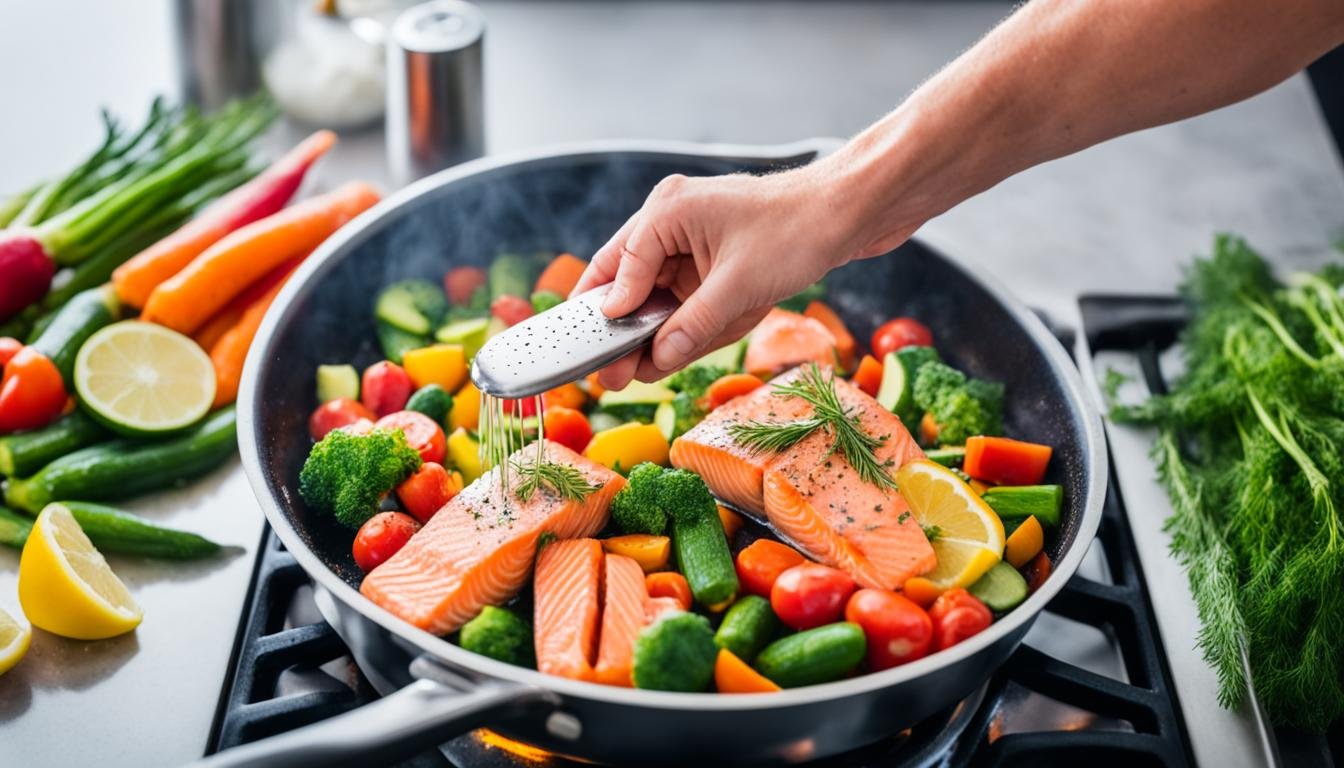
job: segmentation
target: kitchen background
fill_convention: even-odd
[[[735,143],[783,143],[814,136],[848,136],[881,114],[1010,11],[1010,2],[834,2],[486,2],[485,119],[489,153],[505,153],[552,143],[635,137]],[[1216,231],[1236,230],[1284,268],[1322,264],[1329,244],[1344,237],[1344,165],[1308,78],[1301,74],[1255,98],[1206,116],[1128,136],[1021,174],[929,223],[917,236],[1001,279],[1015,294],[1067,327],[1078,325],[1077,295],[1092,292],[1170,293],[1189,255],[1206,252]],[[0,765],[172,765],[201,754],[214,722],[264,523],[235,461],[194,486],[130,506],[163,522],[191,528],[235,548],[232,556],[200,565],[129,565],[123,573],[149,617],[135,634],[100,643],[80,643],[39,635],[27,660],[0,681]],[[138,117],[155,94],[178,92],[171,2],[9,1],[0,4],[0,68],[7,111],[0,132],[0,191],[19,189],[72,162],[98,140],[97,107]],[[321,189],[355,176],[386,184],[383,138],[377,129],[345,133],[316,177]],[[0,606],[14,609],[14,553],[0,552]],[[282,125],[267,146],[286,147],[305,131]]]

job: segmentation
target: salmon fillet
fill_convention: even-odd
[[[770,385],[733,399],[711,412],[704,420],[673,442],[670,452],[672,466],[693,471],[701,476],[718,497],[729,504],[759,517],[764,514],[763,495],[763,473],[775,457],[767,453],[756,453],[739,445],[729,433],[730,426],[756,420],[764,422],[791,422],[811,415],[811,406],[796,398],[777,397],[773,393],[774,386],[797,379],[802,370],[794,369],[773,380]]]
[[[814,362],[828,366],[836,363],[837,338],[819,319],[775,307],[771,310],[752,331],[744,356],[743,367],[747,372],[760,376],[768,376],[803,363]]]
[[[603,684],[632,687],[632,667],[634,643],[639,633],[647,623],[650,597],[647,590],[643,570],[632,558],[608,553],[605,559],[602,614],[600,640],[595,672],[595,680]]]
[[[500,605],[515,596],[527,582],[532,569],[539,537],[546,531],[562,539],[593,536],[607,524],[610,499],[626,484],[623,477],[549,440],[544,445],[546,460],[576,467],[589,483],[600,486],[580,503],[556,497],[544,488],[524,503],[510,493],[506,503],[495,468],[459,493],[392,557],[365,576],[360,592],[382,607],[419,628],[440,635],[455,631],[487,605]],[[536,449],[534,445],[522,448],[510,458],[530,463]]]
[[[534,644],[539,671],[578,680],[595,680],[593,663],[598,649],[601,582],[604,558],[600,543],[595,539],[584,538],[553,542],[543,547],[537,559],[534,587]]]

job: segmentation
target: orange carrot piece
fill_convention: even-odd
[[[859,364],[852,378],[853,383],[870,396],[875,398],[880,388],[884,365],[871,355],[864,355]]]
[[[963,469],[971,477],[990,482],[1007,485],[1035,485],[1042,481],[1052,454],[1051,446],[1000,437],[975,436],[967,439]]]
[[[336,143],[336,134],[323,130],[314,133],[275,162],[259,176],[217,200],[180,228],[131,258],[113,272],[112,283],[120,301],[128,306],[143,307],[156,287],[183,269],[204,251],[234,230],[271,215],[283,208],[300,185],[308,169]]]
[[[576,383],[570,382],[543,393],[542,398],[544,407],[559,406],[581,410],[587,402],[588,397]]]
[[[711,384],[706,391],[707,406],[711,410],[717,408],[735,397],[749,393],[764,385],[762,380],[756,376],[748,373],[736,373],[722,376]]]
[[[145,304],[141,319],[158,323],[183,333],[191,334],[247,287],[286,261],[308,253],[348,221],[377,202],[379,196],[371,186],[361,182],[351,182],[327,194],[306,200],[233,232],[209,248],[186,267],[153,290]]]
[[[779,686],[755,670],[727,649],[720,649],[716,661],[714,670],[716,687],[719,693],[761,693],[776,692],[782,690]]]
[[[716,505],[719,517],[730,545],[739,530],[740,531],[744,524],[744,520],[742,516],[722,505]]]
[[[856,341],[839,316],[830,306],[823,302],[815,300],[809,303],[804,311],[803,315],[819,320],[836,338],[836,352],[839,364],[844,370],[849,370],[853,363],[856,350]]]
[[[926,445],[936,445],[940,429],[939,426],[931,413],[926,412],[921,419],[919,423],[919,432],[920,440]]]
[[[692,602],[692,594],[688,583],[683,575],[674,571],[662,571],[646,575],[646,586],[651,598],[657,598],[661,597],[675,599],[682,610],[690,610]]]
[[[216,393],[214,403],[216,408],[232,403],[236,399],[243,369],[248,350],[270,305],[298,266],[297,260],[263,293],[245,309],[235,325],[223,334],[210,350],[210,357],[216,373]]]
[[[539,276],[534,287],[534,292],[547,291],[552,291],[566,298],[576,285],[588,265],[587,261],[568,253],[563,253],[552,259]]]

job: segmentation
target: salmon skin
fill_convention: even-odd
[[[459,493],[393,556],[365,576],[360,592],[385,609],[421,629],[440,635],[454,632],[486,606],[506,603],[527,584],[537,553],[538,540],[544,532],[562,539],[593,536],[607,524],[610,499],[626,484],[623,477],[557,443],[545,441],[544,459],[576,468],[595,489],[580,502],[559,498],[544,487],[524,503],[510,492],[506,500],[496,467]],[[536,444],[522,448],[509,459],[525,463],[534,460]]]
[[[791,421],[811,416],[811,406],[798,399],[773,395],[773,384],[795,380],[802,370],[793,368],[765,387],[729,402],[673,443],[672,464],[699,472],[716,495],[746,510],[764,515],[773,528],[811,558],[846,571],[863,586],[898,590],[908,578],[930,571],[936,563],[936,555],[900,493],[862,481],[841,453],[831,453],[831,436],[822,429],[778,454],[753,454],[735,443],[728,430],[733,424],[753,421]],[[866,432],[882,440],[875,457],[892,471],[924,455],[899,418],[849,382],[837,377],[833,382],[840,399]]]

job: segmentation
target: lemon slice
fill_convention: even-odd
[[[37,518],[20,557],[18,592],[23,611],[33,625],[62,636],[86,640],[104,639],[131,631],[142,621],[143,613],[127,589],[90,541],[66,507],[58,503],[48,505]]]
[[[936,532],[931,543],[938,560],[936,567],[923,577],[940,589],[969,586],[1000,561],[1005,545],[1004,529],[999,518],[982,498],[949,469],[931,461],[917,460],[904,465],[894,475],[901,493],[918,521],[927,531]]]
[[[131,320],[113,324],[97,331],[81,347],[75,360],[74,383],[81,403],[98,419],[117,431],[134,436],[154,435],[182,429],[200,420],[209,410],[215,397],[216,379],[211,360],[192,339],[170,329],[151,323]]]
[[[4,611],[0,609],[0,674],[5,673],[20,661],[27,651],[31,640],[31,630],[21,624]]]

